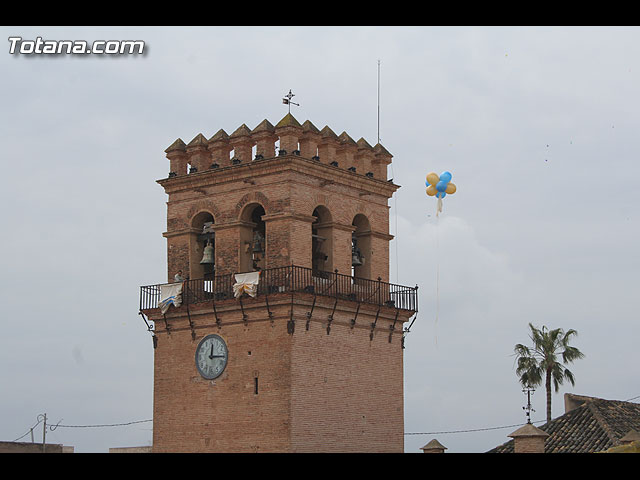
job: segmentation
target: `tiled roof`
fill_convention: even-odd
[[[616,446],[620,445],[620,439],[632,430],[640,431],[640,404],[621,401],[608,400],[591,397],[577,397],[584,403],[539,428],[550,435],[545,442],[545,453],[589,453],[600,452]],[[513,453],[514,449],[513,439],[491,450],[486,453]]]

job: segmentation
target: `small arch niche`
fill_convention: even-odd
[[[241,218],[243,225],[240,230],[240,242],[239,271],[244,272],[259,271],[265,269],[266,245],[266,228],[264,220],[261,219],[265,214],[265,210],[263,206],[257,203],[253,203],[246,206],[242,213]]]
[[[361,214],[357,214],[354,218],[352,225],[354,227],[352,235],[352,276],[366,279],[370,279],[371,275],[371,263],[370,259],[371,245],[371,230],[370,223],[367,217]]]
[[[312,270],[314,276],[324,277],[333,270],[333,242],[332,219],[330,212],[325,206],[317,206],[314,210],[312,215],[316,218],[312,224]]]
[[[214,277],[215,273],[215,234],[213,229],[214,225],[214,219],[213,215],[207,212],[200,212],[193,218],[191,226],[192,230],[190,238],[191,255],[190,270],[191,278],[199,278],[210,279]]]

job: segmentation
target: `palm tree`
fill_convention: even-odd
[[[577,335],[577,331],[572,329],[565,332],[561,328],[549,330],[544,326],[539,330],[529,323],[530,337],[533,343],[533,348],[518,343],[514,348],[517,360],[516,373],[519,377],[520,383],[525,387],[534,387],[540,385],[544,375],[545,381],[547,408],[547,423],[551,422],[551,384],[553,380],[556,393],[566,379],[575,386],[574,374],[563,365],[584,357],[583,353],[576,348],[569,345],[570,338]],[[561,355],[561,362],[558,356]]]

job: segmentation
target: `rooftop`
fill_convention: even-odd
[[[545,444],[545,453],[590,453],[601,452],[622,445],[622,439],[633,430],[640,431],[640,404],[615,400],[609,400],[592,397],[565,394],[566,399],[565,403],[569,409],[565,414],[538,428],[548,434]],[[511,440],[491,450],[486,453],[513,453],[515,441]]]

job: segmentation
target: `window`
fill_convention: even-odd
[[[241,217],[245,224],[241,227],[240,246],[239,271],[242,272],[259,271],[265,268],[266,240],[266,234],[265,223],[261,217],[265,215],[265,211],[261,204],[254,203],[246,206]]]
[[[352,224],[354,228],[352,235],[352,276],[367,279],[371,279],[371,261],[370,257],[371,249],[371,230],[369,220],[363,214],[359,214],[354,217]]]
[[[211,279],[215,274],[215,234],[213,229],[214,223],[214,218],[209,212],[200,212],[192,219],[192,233],[190,236],[190,248],[191,252],[190,271],[190,278],[196,279],[200,278]]]
[[[316,218],[312,225],[312,268],[314,276],[324,276],[326,272],[331,272],[333,269],[333,259],[332,252],[333,236],[331,220],[331,215],[328,209],[323,206],[318,206],[314,210],[312,215]]]

